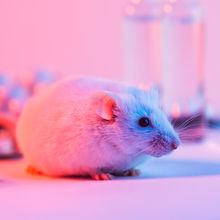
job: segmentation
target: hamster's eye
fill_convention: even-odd
[[[143,117],[141,118],[140,118],[138,122],[139,126],[143,127],[147,127],[150,126],[151,122],[150,124],[150,119],[147,117]]]

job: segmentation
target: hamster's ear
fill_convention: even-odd
[[[106,120],[110,120],[113,119],[114,115],[114,109],[116,106],[116,99],[117,99],[114,94],[107,92],[102,92],[104,93],[99,93],[97,97],[98,99],[96,113],[97,115]]]

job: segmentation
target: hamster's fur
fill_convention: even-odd
[[[76,175],[84,176],[88,175],[96,179],[110,179],[112,175],[136,174],[133,169],[139,160],[143,155],[159,157],[168,153],[177,148],[179,144],[179,138],[166,116],[160,108],[157,97],[153,91],[147,92],[138,88],[112,81],[92,78],[80,78],[78,79],[70,78],[56,83],[44,91],[36,95],[27,102],[19,119],[17,125],[16,134],[19,147],[26,160],[31,168],[47,175],[56,176],[69,176]],[[150,124],[146,127],[140,127],[139,120],[144,117],[148,117]]]

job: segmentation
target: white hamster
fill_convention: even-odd
[[[36,171],[47,175],[56,176],[90,176],[96,180],[103,180],[110,179],[115,175],[138,175],[138,171],[134,169],[139,159],[145,155],[158,157],[166,154],[177,148],[180,142],[178,135],[165,115],[159,106],[158,99],[153,91],[145,91],[132,86],[108,80],[92,78],[69,78],[54,84],[44,91],[36,95],[29,100],[25,106],[17,124],[16,134],[18,143],[22,153],[29,164],[29,170]]]

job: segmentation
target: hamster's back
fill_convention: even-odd
[[[53,150],[57,147],[62,146],[65,141],[69,141],[68,139],[70,135],[77,137],[83,137],[81,126],[85,126],[85,116],[88,116],[90,111],[89,107],[92,95],[96,92],[101,91],[111,91],[120,92],[126,89],[119,83],[91,78],[81,78],[77,79],[71,78],[56,83],[48,88],[48,89],[36,95],[27,102],[18,121],[16,132],[18,144],[22,153],[30,164],[40,164],[40,160],[49,160],[48,156],[53,157],[50,152],[57,152]],[[58,152],[61,154],[67,152]],[[66,151],[65,148],[60,150]]]

